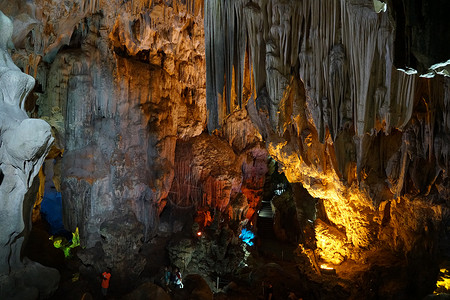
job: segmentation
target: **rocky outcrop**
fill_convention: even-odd
[[[239,191],[242,184],[241,161],[228,144],[217,137],[204,134],[185,142],[181,141],[177,143],[176,164],[177,168],[169,199],[173,199],[179,205],[189,205],[196,201],[201,201],[197,206],[205,206],[222,210],[229,204],[230,199],[233,199]]]
[[[193,206],[199,210],[218,210],[224,212],[230,217],[236,214],[236,219],[241,220],[252,216],[261,198],[265,175],[267,171],[267,152],[262,144],[259,136],[246,111],[242,110],[230,115],[229,120],[222,130],[215,135],[209,135],[205,133],[190,139],[177,141],[175,153],[174,177],[168,198],[173,204],[184,207]]]
[[[167,248],[170,260],[173,265],[178,267],[184,274],[203,274],[209,285],[213,287],[217,276],[228,277],[238,273],[240,269],[244,266],[246,258],[244,249],[238,237],[240,232],[237,231],[238,227],[233,229],[229,227],[227,222],[224,222],[224,215],[218,214],[211,225],[203,229],[201,237],[187,237],[179,239],[174,239],[168,244]]]
[[[13,26],[10,19],[0,12],[0,84],[0,198],[0,246],[0,298],[33,299],[39,295],[44,298],[49,296],[56,290],[59,279],[59,274],[57,270],[46,267],[23,258],[22,251],[31,229],[31,215],[39,183],[38,173],[53,141],[49,125],[41,120],[28,118],[24,108],[26,98],[34,85],[34,79],[30,76],[23,73],[13,62],[8,51],[8,46],[12,45],[11,38],[13,31]],[[40,276],[45,273],[45,277]]]
[[[197,274],[189,274],[184,280],[184,287],[185,291],[188,296],[189,299],[208,300],[212,300],[214,296],[212,291],[205,280],[199,275]]]
[[[244,110],[238,111],[230,119],[227,126],[215,136],[201,135],[206,125],[205,68],[205,57],[202,1],[135,1],[122,2],[98,1],[76,1],[71,5],[60,6],[38,1],[32,4],[24,1],[2,6],[13,16],[19,29],[13,37],[19,46],[15,53],[15,60],[35,76],[38,83],[35,113],[49,122],[56,138],[55,169],[57,189],[62,191],[64,221],[67,228],[72,231],[79,227],[81,245],[86,248],[78,254],[92,272],[98,272],[107,266],[122,274],[137,276],[145,262],[143,257],[128,252],[125,248],[129,246],[137,253],[142,242],[137,232],[142,229],[144,242],[149,241],[158,232],[163,234],[180,231],[185,224],[160,223],[166,203],[170,203],[172,209],[194,206],[200,210],[216,209],[238,220],[252,216],[258,204],[266,170],[267,152],[261,144],[261,138]],[[137,262],[134,268],[127,268],[116,259],[125,255]],[[128,235],[137,236],[132,241],[124,239]]]
[[[31,4],[25,1],[2,5],[14,18],[19,28],[13,37],[19,46],[15,54],[16,61],[36,77],[39,87],[36,113],[50,122],[57,138],[56,144],[63,154],[56,171],[61,170],[61,187],[65,225],[70,231],[79,226],[81,245],[86,247],[85,264],[92,265],[97,272],[107,265],[134,276],[138,274],[145,262],[142,257],[126,256],[141,262],[132,270],[115,260],[131,242],[136,255],[142,242],[139,237],[131,241],[121,238],[128,235],[136,237],[135,230],[142,230],[143,241],[148,241],[156,233],[160,213],[164,207],[173,179],[176,138],[184,139],[199,135],[206,123],[204,62],[204,42],[202,4],[197,1],[130,1],[120,2],[79,0],[67,5],[54,2],[38,1]],[[107,253],[99,259],[89,260],[96,253]],[[109,239],[105,241],[105,231]]]

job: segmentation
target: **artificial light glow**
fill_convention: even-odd
[[[54,247],[62,250],[63,251],[66,258],[70,256],[70,250],[76,247],[80,246],[79,230],[77,226],[76,231],[72,233],[72,240],[70,241],[66,241],[68,240],[63,237],[57,237],[55,238],[52,236],[48,239],[53,241],[53,243]]]
[[[383,1],[375,0],[373,0],[374,8],[377,13],[384,12],[386,12],[387,8],[386,2],[385,4]]]
[[[329,267],[329,266],[325,264],[321,264],[320,267],[321,272],[322,274],[331,275],[336,275],[336,271],[333,267]]]
[[[408,68],[402,69],[403,68],[399,68],[396,70],[403,72],[408,75],[413,75],[417,74],[417,70],[410,68],[406,67]]]
[[[330,267],[325,264],[321,264],[320,267],[322,269],[332,270],[335,268]]]
[[[202,236],[202,232],[200,231],[198,231],[197,234],[197,236],[200,236],[198,237]]]
[[[436,283],[436,289],[434,292],[434,294],[446,293],[450,290],[450,272],[446,269],[440,269],[440,272],[439,277]]]
[[[253,241],[250,241],[255,237],[254,233],[249,230],[245,228],[243,228],[240,235],[239,236],[247,245],[252,246],[254,245]]]

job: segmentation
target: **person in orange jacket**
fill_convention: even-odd
[[[109,268],[107,268],[107,271],[103,272],[102,275],[102,285],[101,283],[102,289],[102,293],[104,297],[105,295],[106,297],[109,286],[109,282],[111,277],[111,269]]]

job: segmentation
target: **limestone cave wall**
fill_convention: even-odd
[[[53,151],[61,174],[59,188],[62,193],[64,221],[67,229],[74,231],[79,226],[82,245],[88,250],[83,257],[86,264],[93,264],[98,268],[114,264],[119,269],[128,269],[127,264],[137,260],[135,269],[130,268],[131,280],[140,274],[146,260],[137,256],[140,245],[154,235],[160,213],[171,188],[174,171],[175,148],[177,139],[186,139],[201,134],[206,120],[204,60],[203,5],[197,1],[154,1],[74,1],[70,2],[50,1],[2,1],[0,9],[13,18],[15,30],[13,40],[16,47],[12,54],[17,64],[37,80],[32,114],[50,122],[56,141]],[[97,261],[94,253],[105,252],[103,259]],[[123,216],[129,216],[125,226]]]

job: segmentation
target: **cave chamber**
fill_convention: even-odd
[[[96,0],[17,0],[0,2],[0,222],[0,299],[81,299],[101,297],[99,274],[111,269],[109,296],[120,299],[262,299],[270,292],[279,299],[428,299],[449,293],[450,210],[449,148],[450,138],[449,20],[445,14],[450,10],[448,1],[308,0],[140,0],[118,1]],[[183,289],[164,281],[165,267],[183,273]],[[50,200],[60,200],[60,223],[53,227],[47,205]],[[53,246],[65,244],[69,255]]]

